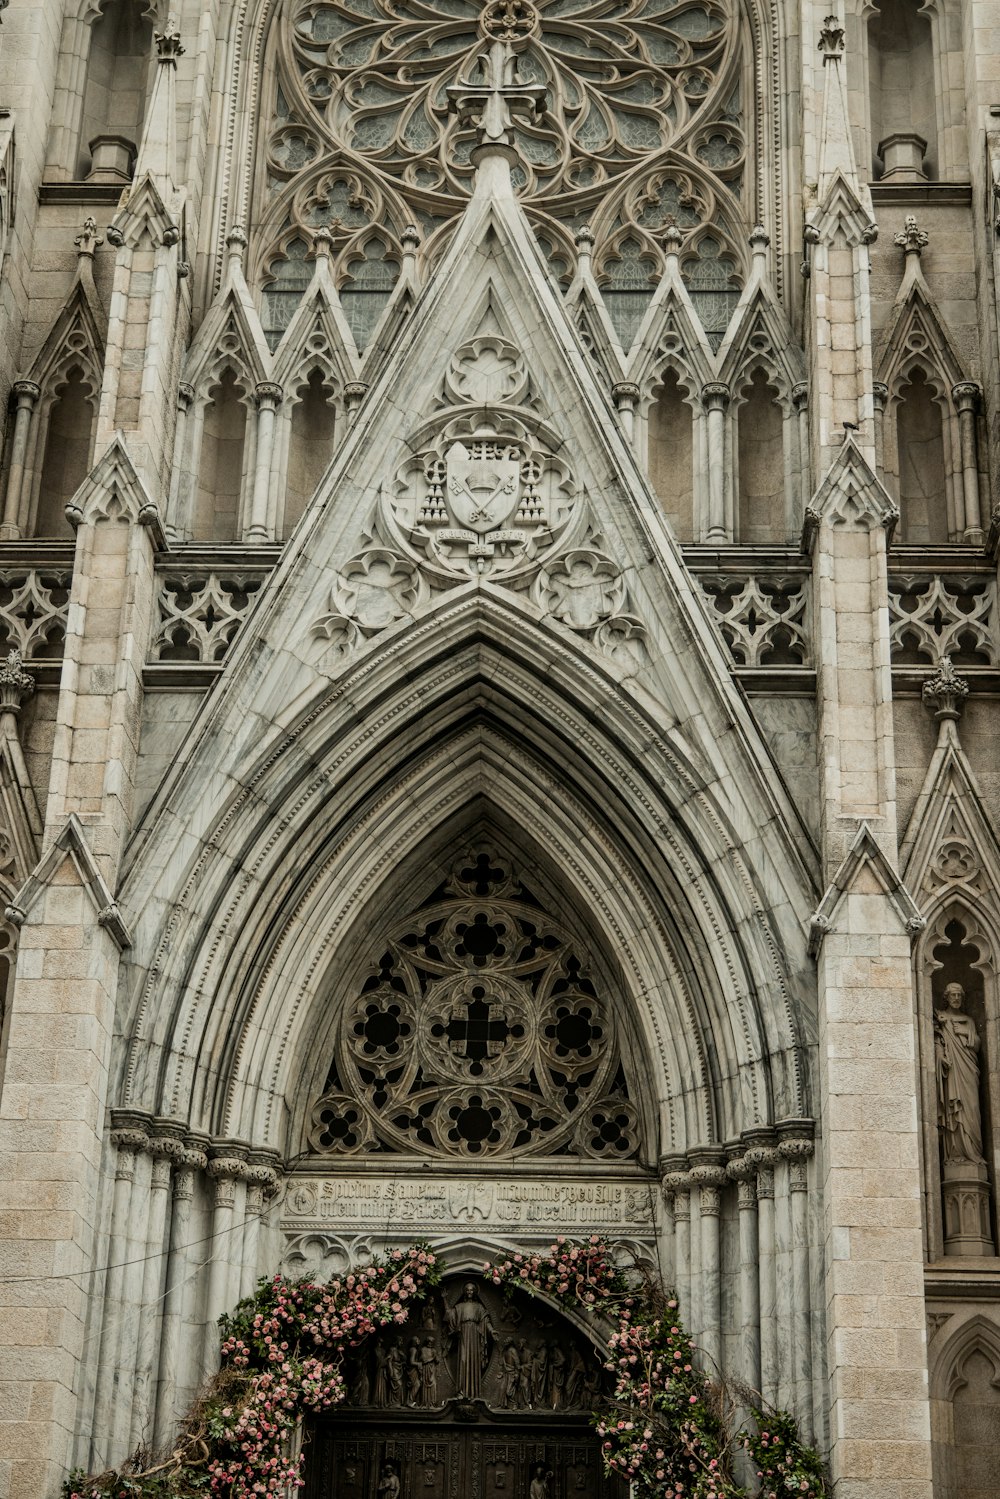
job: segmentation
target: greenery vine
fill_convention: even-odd
[[[302,1483],[304,1456],[294,1439],[302,1419],[339,1406],[346,1399],[343,1358],[384,1327],[407,1322],[411,1308],[441,1281],[440,1265],[426,1244],[381,1256],[356,1271],[321,1285],[274,1276],[221,1320],[221,1367],[187,1414],[171,1452],[155,1456],[140,1448],[123,1466],[97,1474],[72,1473],[64,1485],[64,1499],[248,1499],[287,1494]],[[677,1302],[654,1283],[623,1273],[609,1244],[595,1236],[584,1244],[560,1238],[544,1253],[505,1255],[482,1267],[485,1279],[502,1290],[541,1296],[585,1316],[612,1322],[606,1366],[614,1378],[614,1392],[593,1415],[607,1472],[620,1475],[647,1499],[744,1499],[752,1492],[764,1499],[827,1499],[824,1462],[801,1438],[792,1416],[765,1407],[742,1387],[726,1385],[698,1367],[693,1344],[679,1320]]]

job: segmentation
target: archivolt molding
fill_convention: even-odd
[[[368,891],[392,880],[407,858],[420,859],[427,839],[478,795],[507,810],[515,825],[543,827],[540,856],[562,870],[628,974],[626,981],[659,1072],[668,1079],[703,1079],[691,1092],[674,1080],[662,1134],[678,1148],[709,1133],[722,1140],[772,1113],[803,1113],[796,1049],[800,1018],[792,1013],[782,957],[795,947],[793,928],[771,933],[737,836],[712,831],[710,795],[676,819],[649,783],[646,764],[588,724],[576,706],[583,684],[564,655],[557,670],[566,686],[550,691],[544,651],[530,673],[519,661],[472,648],[376,713],[373,705],[360,732],[344,736],[344,708],[352,719],[363,683],[352,680],[339,713],[327,698],[267,760],[217,826],[164,919],[151,961],[128,1032],[134,1037],[126,1094],[132,1104],[176,1111],[191,1097],[193,1113],[227,1131],[285,1144],[284,1097],[297,1074],[290,1039],[305,1037],[300,1010],[313,1003],[327,948],[368,911]],[[412,770],[361,813],[405,732]],[[365,674],[420,677],[390,645]],[[743,1076],[743,1105],[752,1118],[726,1118],[729,1095],[720,1080]],[[524,705],[534,701],[527,746],[508,741],[501,725],[512,714],[525,735]],[[598,823],[572,786],[587,787],[609,810]],[[688,1048],[702,1034],[708,1051],[698,1060],[673,1053],[682,1036]],[[649,909],[650,889],[673,891],[673,909]],[[279,919],[262,890],[289,888]],[[241,995],[227,995],[228,974],[247,975]],[[437,651],[449,632],[439,617],[430,628]],[[400,826],[392,846],[373,830]],[[431,695],[447,713],[430,724]],[[160,1001],[163,993],[182,996],[175,1012]],[[299,896],[303,870],[310,870],[311,890]],[[450,721],[472,725],[461,742]],[[585,762],[569,777],[564,766],[582,755]],[[640,823],[623,808],[638,802]],[[507,636],[517,622],[503,609]]]

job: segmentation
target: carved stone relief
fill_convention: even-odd
[[[632,608],[622,570],[590,523],[589,507],[559,436],[538,414],[525,357],[507,338],[489,331],[462,344],[453,355],[437,399],[443,410],[408,438],[409,452],[379,495],[366,546],[342,568],[330,592],[327,609],[312,624],[314,636],[324,644],[326,665],[334,670],[369,637],[416,610],[436,594],[482,576],[520,593],[549,617],[591,643],[628,674],[643,666],[645,627]]]
[[[557,1412],[590,1410],[604,1384],[604,1374],[593,1349],[558,1317],[539,1311],[539,1304],[518,1298],[508,1301],[478,1280],[450,1282],[427,1301],[406,1328],[384,1332],[346,1367],[350,1403],[361,1410],[415,1409],[440,1410],[450,1402],[482,1402],[490,1411]]]

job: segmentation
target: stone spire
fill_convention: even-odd
[[[167,19],[162,31],[154,34],[157,57],[157,64],[153,87],[137,156],[134,176],[137,183],[144,174],[150,175],[162,192],[174,188],[177,176],[176,131],[176,74],[177,60],[184,52],[176,19],[172,16]]]

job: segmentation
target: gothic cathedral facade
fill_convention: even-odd
[[[162,1446],[218,1354],[217,1317],[272,1271],[327,1276],[385,1247],[427,1239],[459,1278],[491,1255],[597,1232],[671,1283],[706,1359],[793,1413],[830,1460],[837,1499],[988,1499],[1000,1461],[1000,0],[784,0],[177,0],[5,0],[0,38],[0,381],[4,400],[0,513],[0,1499],[54,1499],[69,1468],[114,1464],[140,1443]],[[587,1403],[587,1349],[522,1327],[482,1377],[485,1404]],[[448,1379],[432,1318],[401,1364],[355,1369],[361,1400],[413,1378],[412,1405],[443,1402]],[[331,1437],[309,1493],[374,1499]],[[442,1493],[485,1494],[478,1447],[459,1432]],[[576,1436],[559,1456],[582,1493],[602,1492]],[[502,1317],[463,1291],[442,1316]]]

